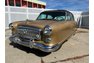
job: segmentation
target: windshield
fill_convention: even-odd
[[[64,12],[45,12],[41,13],[37,19],[38,20],[52,20],[61,21],[65,21],[66,19],[66,13]]]

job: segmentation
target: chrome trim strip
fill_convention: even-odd
[[[59,46],[58,44],[54,46],[47,46],[37,42],[33,42],[33,41],[32,39],[29,43],[28,41],[28,45],[24,43],[27,43],[22,41],[17,37],[15,36],[12,36],[9,38],[10,40],[11,41],[18,44],[28,47],[33,48],[35,48],[45,52],[53,52],[57,50]],[[16,39],[14,38],[18,38],[18,40]]]

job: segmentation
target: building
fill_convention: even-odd
[[[89,29],[89,11],[85,12],[82,12],[81,17],[80,19],[82,19],[78,21],[79,27],[81,28],[85,28]]]
[[[46,4],[47,3],[37,0],[5,0],[5,27],[8,28],[9,23],[16,21],[24,20],[28,19],[31,20],[35,20],[40,13],[41,12],[45,10]]]
[[[45,8],[46,4],[47,3],[37,0],[5,0],[5,6],[11,6],[24,7],[37,8]]]

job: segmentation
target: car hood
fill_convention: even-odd
[[[30,20],[26,21],[19,21],[12,23],[15,24],[18,26],[22,25],[33,26],[40,28],[43,28],[47,25],[53,25],[51,24],[56,23],[56,21],[48,20],[37,20],[35,21]]]

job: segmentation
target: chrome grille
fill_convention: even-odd
[[[17,32],[19,36],[29,38],[39,39],[35,36],[38,35],[41,37],[40,32],[41,34],[41,29],[36,27],[30,26],[18,26],[17,28]],[[40,37],[40,39],[41,39],[41,38]]]

